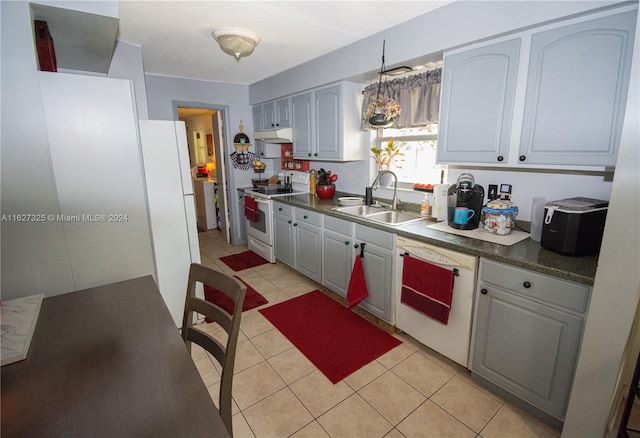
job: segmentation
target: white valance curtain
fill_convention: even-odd
[[[402,110],[400,116],[395,119],[391,128],[401,128],[418,127],[439,123],[439,110],[441,79],[441,68],[389,81],[385,84],[383,83],[381,92],[395,100],[399,103]],[[378,81],[367,86],[364,90],[364,95],[361,113],[365,112],[370,102],[376,98],[378,87]],[[362,120],[361,129],[366,130],[371,129],[366,120]]]

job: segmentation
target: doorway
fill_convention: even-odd
[[[198,103],[174,102],[174,113],[177,119],[185,122],[192,175],[195,179],[194,188],[198,218],[198,225],[200,229],[207,229],[218,228],[227,242],[231,244],[232,226],[230,211],[229,193],[234,185],[233,178],[229,178],[228,168],[225,158],[228,154],[225,124],[225,107]],[[213,219],[205,218],[208,213]]]

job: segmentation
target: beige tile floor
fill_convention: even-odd
[[[335,385],[331,383],[272,325],[255,309],[243,313],[237,351],[233,388],[234,436],[238,438],[323,437],[390,437],[483,437],[559,437],[560,432],[474,383],[467,370],[423,346],[404,334],[396,334],[402,344]],[[316,289],[316,284],[280,263],[268,264],[238,272],[231,270],[218,258],[247,250],[246,246],[227,245],[217,230],[199,233],[202,263],[239,276],[268,299],[269,306]],[[193,359],[216,404],[219,390],[219,365],[207,353],[193,346]],[[216,324],[202,324],[204,330],[216,332]]]

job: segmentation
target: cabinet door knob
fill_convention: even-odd
[[[504,159],[505,158],[501,155],[500,154],[497,158],[498,163],[499,162],[502,162]]]
[[[295,223],[293,225],[294,227],[298,225],[299,224]]]
[[[278,210],[281,211],[284,209],[281,207],[279,207]]]
[[[358,248],[360,246],[357,244],[358,243],[354,244],[354,248]]]
[[[347,246],[351,243],[348,241],[343,242],[346,244],[344,245],[348,245]]]
[[[526,160],[526,156],[525,155],[521,155],[520,157],[519,155],[519,161],[524,162]]]
[[[310,157],[313,155],[310,153],[307,155]]]
[[[482,288],[480,292],[481,292],[481,294],[485,295],[489,292],[488,291],[486,288]]]
[[[303,218],[306,219],[309,217],[306,215],[304,215]]]
[[[523,284],[523,287],[527,289],[531,287],[531,283],[529,281],[525,281]]]
[[[291,224],[293,222],[290,220],[289,219],[288,224]]]
[[[313,154],[314,156],[318,156],[318,154],[316,153]]]

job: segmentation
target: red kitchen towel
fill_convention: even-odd
[[[259,213],[258,206],[256,200],[252,197],[245,194],[244,199],[245,199],[244,210],[245,217],[250,221],[255,222],[259,221]]]
[[[361,256],[356,256],[347,292],[348,308],[350,309],[368,296],[368,292],[365,279]]]
[[[401,302],[430,317],[446,325],[448,321],[452,300],[454,280],[454,275],[452,271],[418,259],[405,255],[403,259],[402,287],[401,292]]]

